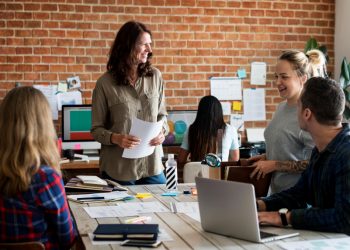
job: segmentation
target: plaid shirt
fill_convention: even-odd
[[[343,124],[343,129],[327,146],[321,153],[314,147],[311,157],[308,168],[304,171],[299,181],[294,187],[263,199],[265,201],[268,211],[275,211],[281,208],[288,208],[291,212],[291,223],[293,228],[344,233],[350,235],[350,129],[349,124]]]
[[[46,249],[67,249],[73,244],[76,234],[74,226],[66,199],[64,187],[61,177],[50,167],[46,166],[42,166],[37,173],[33,176],[31,185],[27,191],[19,194],[14,197],[8,198],[0,197],[0,242],[15,242],[42,241]]]

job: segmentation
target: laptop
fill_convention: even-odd
[[[238,182],[218,180],[196,177],[195,179],[198,195],[198,199],[201,223],[204,230],[210,232],[245,240],[261,243],[282,239],[299,235],[298,232],[279,235],[260,231],[256,206],[256,202],[254,188],[252,184]]]

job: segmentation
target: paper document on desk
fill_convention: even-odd
[[[84,210],[88,213],[91,218],[117,217],[136,216],[143,213],[165,212],[169,212],[169,210],[159,202],[132,202],[128,203],[123,203],[116,206],[108,206],[88,207],[84,207]]]
[[[129,134],[140,138],[140,144],[131,149],[124,149],[122,157],[127,158],[133,159],[145,157],[152,154],[154,152],[155,146],[150,146],[150,141],[157,136],[161,132],[162,126],[164,121],[162,120],[156,123],[148,122],[135,118],[133,118],[131,128]]]
[[[350,238],[348,237],[346,238],[325,239],[315,240],[298,241],[288,242],[282,242],[277,244],[283,249],[288,250],[319,250],[323,249],[332,250],[346,249],[350,249]]]
[[[112,191],[114,192],[102,193],[83,194],[75,195],[67,195],[67,198],[70,200],[82,203],[91,202],[99,202],[114,201],[121,200],[130,199],[133,197],[124,191]],[[103,199],[93,199],[96,198],[100,198],[98,197],[103,197]]]
[[[174,213],[183,213],[195,220],[199,222],[200,222],[200,218],[199,207],[198,202],[171,202],[170,205],[171,211]]]

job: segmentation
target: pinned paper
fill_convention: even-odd
[[[221,102],[223,113],[223,115],[230,115],[231,113],[231,104],[228,102]]]
[[[232,109],[235,111],[241,111],[242,107],[241,101],[233,101],[232,105]]]
[[[244,69],[238,69],[237,74],[239,78],[246,78],[246,70]]]
[[[241,114],[232,114],[230,118],[230,122],[231,126],[233,126],[239,131],[243,131],[244,129],[244,124],[243,115]]]
[[[266,83],[266,73],[267,67],[265,62],[252,62],[251,67],[251,84],[254,85],[265,85]]]
[[[59,82],[57,88],[57,92],[67,92],[68,88],[68,86],[66,82]]]

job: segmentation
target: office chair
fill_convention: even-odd
[[[0,243],[0,250],[45,250],[45,248],[44,244],[38,241],[34,241],[36,242],[25,242],[7,243]]]
[[[255,168],[249,166],[249,162],[244,159],[239,160],[241,161],[233,162],[221,162],[221,179],[224,180],[241,182],[253,184],[255,192],[256,197],[265,197],[267,194],[269,189],[272,173],[266,174],[264,178],[257,180],[256,177],[250,179],[250,175]]]
[[[183,170],[183,182],[186,183],[194,183],[195,181],[195,177],[202,177],[209,178],[209,166],[200,162],[188,162],[184,165]]]

